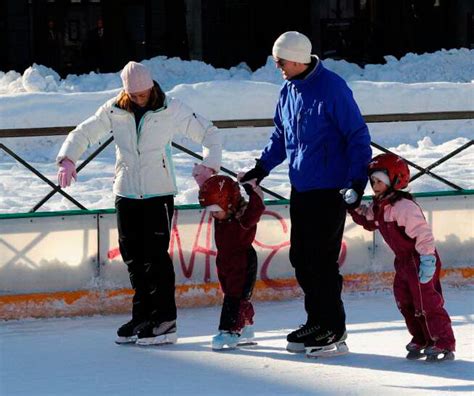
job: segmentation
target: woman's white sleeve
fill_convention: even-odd
[[[176,112],[175,119],[178,125],[179,132],[196,142],[202,144],[203,148],[203,160],[202,164],[217,171],[220,169],[222,158],[222,145],[220,132],[209,120],[192,111],[192,109],[177,99],[174,99],[172,104]]]
[[[112,130],[112,126],[107,109],[103,106],[101,106],[94,115],[90,117],[81,123],[73,130],[69,133],[60,150],[55,161],[58,163],[66,157],[76,163],[84,152],[91,146],[97,143]]]

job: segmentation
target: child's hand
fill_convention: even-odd
[[[359,214],[363,216],[367,216],[367,215],[369,208],[367,205],[361,204],[358,208],[354,209],[349,209],[349,213],[351,213],[351,211],[355,211],[354,212]]]
[[[241,184],[245,190],[247,194],[249,194],[257,188],[257,186],[256,179],[253,179],[242,183]],[[240,182],[242,178],[245,174],[245,172],[241,172],[237,174],[237,180]]]
[[[420,258],[419,277],[420,283],[425,284],[431,281],[436,270],[436,257],[433,255],[421,255]]]
[[[216,173],[214,169],[205,166],[201,164],[195,164],[193,169],[192,171],[192,175],[194,178],[200,188],[205,181]]]

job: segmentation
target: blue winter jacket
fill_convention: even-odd
[[[300,192],[316,189],[328,189],[358,186],[363,189],[367,182],[367,167],[371,158],[370,135],[350,89],[342,78],[325,68],[319,60],[315,69],[304,78],[286,81],[282,87],[274,119],[275,129],[259,160],[259,165],[269,172],[287,158],[289,163],[289,176],[292,186]]]

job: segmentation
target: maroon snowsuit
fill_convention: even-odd
[[[215,241],[217,249],[217,255],[216,260],[218,277],[224,295],[224,299],[221,314],[219,330],[240,332],[244,326],[253,324],[254,310],[250,300],[256,280],[257,270],[257,254],[252,245],[256,234],[257,224],[265,208],[262,198],[254,191],[249,193],[249,202],[243,213],[239,216],[233,216],[225,220],[215,220]]]
[[[425,284],[420,283],[419,277],[420,254],[415,248],[418,238],[412,238],[406,234],[405,227],[399,225],[396,218],[391,221],[386,221],[385,210],[391,207],[388,198],[376,201],[375,197],[372,205],[373,215],[373,220],[369,219],[355,211],[350,211],[353,221],[370,231],[378,229],[386,242],[395,254],[395,262],[394,295],[399,309],[404,317],[408,330],[413,337],[412,342],[422,346],[429,346],[433,345],[439,348],[455,351],[455,341],[451,325],[451,321],[447,311],[443,308],[444,303],[439,276],[440,275],[441,261],[435,249],[436,263],[436,271],[431,281]],[[398,201],[392,205],[397,205]],[[421,208],[417,208],[421,213]]]

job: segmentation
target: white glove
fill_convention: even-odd
[[[340,194],[342,195],[345,202],[350,205],[356,202],[358,198],[359,197],[357,192],[354,189],[350,188],[340,189]]]

